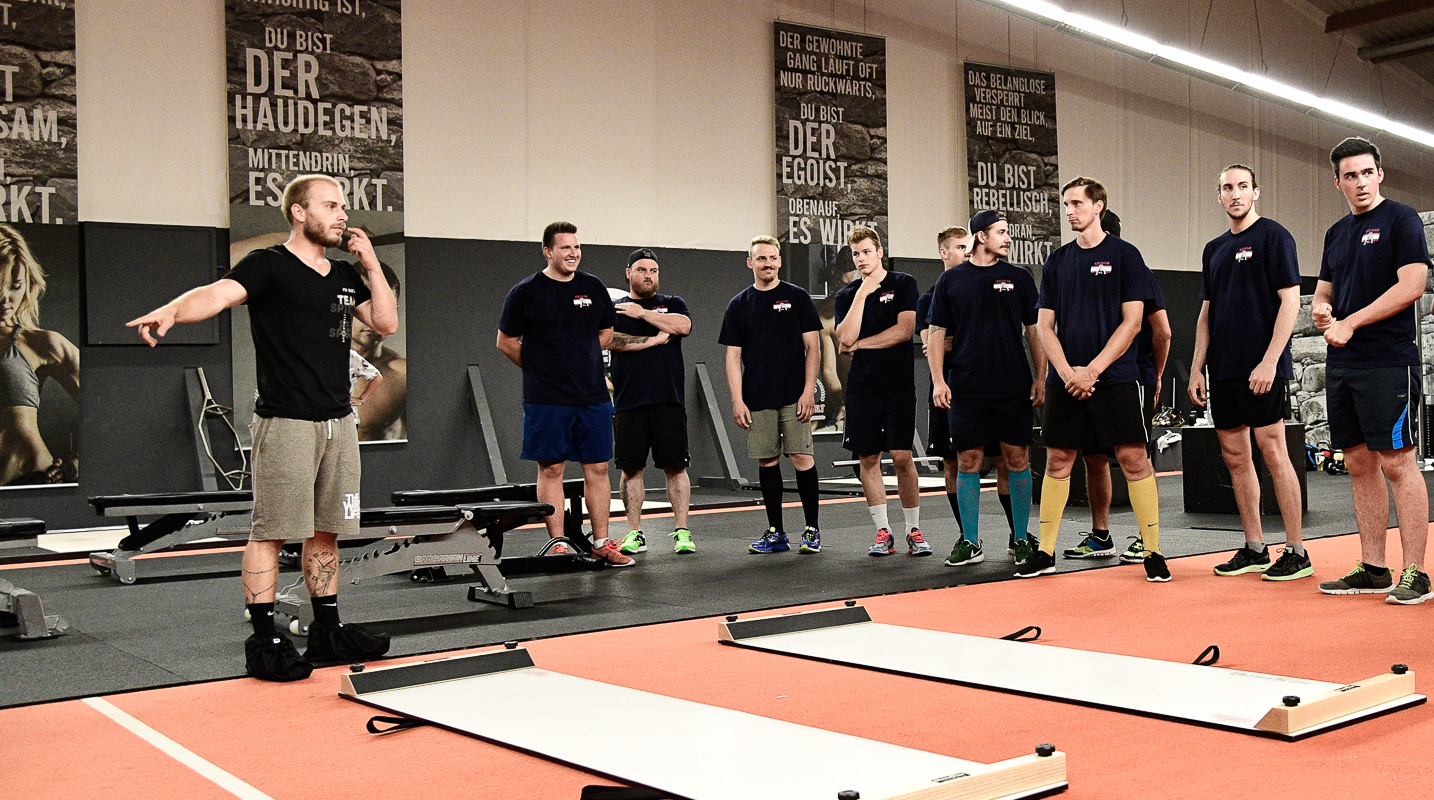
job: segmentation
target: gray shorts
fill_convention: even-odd
[[[802,422],[798,419],[796,403],[776,409],[767,409],[751,412],[752,424],[748,434],[748,455],[757,460],[776,458],[783,454],[800,454],[813,455],[814,449],[811,422]]]
[[[274,417],[256,417],[251,425],[253,448],[254,503],[251,540],[284,540],[312,538],[316,530],[348,537],[359,533],[360,517],[360,460],[355,418],[351,415],[323,422]]]

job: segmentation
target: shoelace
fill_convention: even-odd
[[[1418,576],[1418,570],[1415,564],[1409,564],[1403,571],[1398,585],[1402,588],[1412,588],[1414,583]]]
[[[914,543],[924,543],[924,535],[919,529],[909,532],[907,537],[909,542]]]
[[[876,540],[876,545],[884,545],[889,544],[893,541],[893,537],[887,529],[881,529],[877,531]]]

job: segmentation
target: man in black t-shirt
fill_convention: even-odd
[[[636,563],[609,538],[610,488],[607,465],[613,454],[613,406],[604,375],[602,352],[611,342],[616,317],[608,289],[596,276],[577,270],[582,256],[576,226],[567,222],[553,222],[544,231],[543,246],[546,268],[520,281],[506,294],[497,335],[497,348],[523,372],[524,417],[522,459],[538,462],[537,497],[556,511],[544,519],[551,538],[564,536],[562,513],[564,469],[569,460],[581,463],[585,486],[584,497],[592,527],[593,556],[613,567],[628,567]],[[566,544],[556,543],[547,552],[567,553]]]
[[[149,314],[129,322],[152,347],[173,324],[201,321],[242,303],[249,305],[259,391],[253,440],[254,507],[252,536],[243,556],[242,575],[246,604],[255,634],[246,641],[246,669],[253,677],[284,682],[309,676],[313,664],[359,662],[387,652],[389,636],[340,622],[337,607],[338,569],[337,536],[358,534],[360,517],[358,438],[349,400],[349,338],[355,317],[384,336],[397,331],[397,305],[367,236],[360,229],[347,230],[344,197],[338,182],[326,175],[303,175],[290,182],[283,195],[284,213],[292,228],[286,243],[250,253],[222,279],[186,293]],[[302,565],[315,616],[304,657],[275,626],[274,605],[280,550],[287,539],[303,539]],[[326,259],[326,249],[346,246],[368,274],[372,295],[352,263]]]
[[[667,497],[674,515],[674,553],[687,555],[696,549],[687,526],[690,494],[688,437],[685,404],[685,371],[681,340],[691,333],[691,323],[686,302],[679,296],[659,294],[659,267],[655,252],[645,248],[631,252],[625,274],[630,289],[627,298],[614,304],[617,315],[611,346],[611,376],[614,389],[614,462],[622,474],[621,489],[630,530],[619,548],[625,555],[646,551],[645,535],[641,528],[642,506],[645,495],[643,472],[651,451],[653,464],[665,472]]]
[[[919,517],[919,485],[911,450],[915,435],[915,400],[912,339],[919,296],[916,280],[908,274],[886,270],[882,263],[884,254],[878,234],[869,227],[857,226],[847,237],[859,276],[835,294],[836,332],[842,353],[853,354],[846,382],[846,413],[843,445],[860,459],[860,476],[868,509],[876,530],[870,556],[885,556],[894,552],[896,545],[888,518],[887,492],[880,465],[881,451],[891,452],[903,514],[903,536],[910,556],[928,556],[932,552],[921,531]]]
[[[1362,553],[1356,568],[1344,578],[1319,584],[1326,594],[1387,593],[1387,602],[1417,605],[1434,596],[1428,575],[1423,568],[1428,526],[1428,494],[1415,454],[1416,409],[1420,401],[1420,357],[1417,305],[1428,279],[1429,255],[1421,221],[1412,207],[1382,197],[1380,186],[1384,177],[1377,146],[1356,136],[1343,141],[1330,152],[1337,186],[1344,195],[1351,212],[1327,230],[1312,316],[1328,343],[1326,395],[1331,446],[1342,450],[1352,478],[1353,497]],[[1385,478],[1392,488],[1404,565],[1396,585],[1386,562],[1388,503]]]
[[[800,553],[820,553],[818,482],[810,421],[815,410],[814,393],[820,362],[820,320],[810,295],[801,288],[778,278],[781,265],[780,244],[771,236],[757,236],[750,242],[747,263],[755,281],[728,302],[718,340],[727,350],[725,368],[735,423],[748,432],[748,454],[759,461],[759,480],[770,528],[748,548],[752,554],[768,554],[791,549],[782,522],[783,485],[779,463],[784,452],[793,464],[806,525],[800,546]]]
[[[1295,240],[1284,227],[1254,210],[1260,192],[1253,168],[1234,163],[1219,174],[1217,197],[1228,218],[1229,230],[1207,244],[1202,255],[1201,305],[1188,392],[1196,406],[1212,401],[1211,412],[1225,462],[1229,470],[1246,543],[1229,560],[1213,569],[1220,576],[1261,573],[1264,580],[1285,581],[1311,576],[1314,570],[1302,543],[1302,511],[1298,476],[1288,455],[1284,421],[1288,410],[1287,385],[1294,378],[1289,344],[1300,306],[1300,280]],[[1270,472],[1285,528],[1286,546],[1278,561],[1272,562],[1264,541],[1260,513],[1260,484],[1253,460],[1252,435]],[[1210,384],[1203,373],[1209,367]]]

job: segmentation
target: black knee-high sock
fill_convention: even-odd
[[[946,496],[949,502],[959,531],[964,532],[961,520],[960,507],[958,495],[956,492],[948,492]]]
[[[780,465],[759,466],[759,482],[770,526],[779,532],[783,531],[782,512],[783,486]]]
[[[263,639],[271,639],[275,637],[276,631],[274,614],[275,606],[274,602],[266,603],[251,603],[246,605],[246,609],[249,611],[251,624],[255,634]]]
[[[338,627],[340,624],[337,601],[337,595],[311,597],[311,604],[315,617],[315,621],[329,627]]]
[[[998,499],[1002,507],[1012,533],[1015,534],[1015,529],[1013,519],[1012,502],[1010,494],[998,494]]]
[[[806,525],[813,528],[818,528],[819,495],[818,490],[818,479],[816,467],[796,472],[796,480],[798,491],[802,504]]]

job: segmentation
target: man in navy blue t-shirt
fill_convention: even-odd
[[[1246,544],[1213,571],[1222,576],[1262,572],[1265,580],[1288,581],[1313,575],[1313,568],[1302,543],[1302,512],[1298,477],[1288,455],[1283,424],[1288,410],[1287,385],[1293,376],[1289,342],[1299,310],[1300,281],[1295,241],[1282,225],[1257,213],[1254,207],[1260,192],[1253,168],[1234,163],[1219,174],[1217,197],[1228,218],[1229,230],[1206,244],[1202,257],[1201,310],[1197,324],[1188,394],[1196,405],[1206,406],[1208,388],[1212,417],[1232,481]],[[1286,532],[1286,545],[1278,561],[1272,562],[1262,537],[1259,479],[1253,462],[1252,435],[1270,471]],[[1203,373],[1209,367],[1209,387]]]
[[[1329,594],[1387,593],[1388,603],[1419,604],[1434,596],[1423,564],[1427,534],[1428,494],[1415,457],[1415,409],[1420,401],[1420,356],[1416,305],[1426,285],[1430,257],[1419,217],[1411,207],[1382,197],[1380,187],[1384,177],[1377,146],[1356,136],[1339,143],[1330,154],[1337,184],[1351,211],[1327,231],[1312,317],[1328,343],[1326,399],[1332,448],[1342,449],[1352,478],[1354,506],[1361,540],[1361,560],[1345,578],[1320,584],[1320,591]],[[1388,502],[1384,479],[1391,484],[1405,565],[1395,586],[1386,561]]]
[[[750,242],[747,263],[755,281],[728,302],[718,342],[727,347],[725,368],[735,423],[748,432],[748,454],[759,461],[759,480],[770,528],[748,548],[750,553],[765,554],[790,550],[782,519],[783,485],[779,463],[784,452],[793,464],[806,524],[800,547],[801,553],[818,553],[822,549],[818,521],[818,482],[810,421],[815,409],[815,384],[820,365],[820,319],[808,292],[778,277],[781,265],[780,244],[771,236],[757,236]]]
[[[919,526],[919,485],[911,450],[915,435],[915,398],[912,343],[919,292],[915,279],[908,274],[886,270],[882,263],[884,253],[877,232],[859,225],[847,237],[859,277],[835,293],[836,332],[842,352],[852,356],[845,387],[846,411],[843,445],[860,459],[860,476],[869,513],[877,530],[870,556],[887,556],[896,549],[888,518],[886,487],[880,470],[881,451],[891,452],[904,519],[903,532],[910,556],[928,556],[932,552]]]
[[[1007,221],[998,211],[982,210],[970,219],[973,243],[970,260],[942,274],[935,286],[929,322],[931,339],[942,340],[951,332],[952,350],[947,356],[927,348],[935,406],[949,410],[948,423],[952,450],[957,453],[959,510],[963,534],[944,563],[951,568],[984,561],[983,547],[978,535],[979,472],[987,443],[994,433],[1010,473],[1015,562],[1027,561],[1032,550],[1027,534],[1031,494],[1029,447],[1032,440],[1032,407],[1044,404],[1046,361],[1035,331],[1037,290],[1029,271],[1004,261],[1012,243]],[[1028,340],[1035,365],[1035,381],[1024,348]]]
[[[614,462],[622,473],[621,490],[630,529],[619,550],[627,554],[646,551],[645,535],[641,528],[642,506],[645,495],[643,475],[650,451],[654,465],[665,472],[667,496],[674,515],[674,552],[685,555],[696,551],[687,526],[690,496],[688,439],[685,406],[685,367],[680,343],[692,330],[687,304],[680,296],[659,294],[659,266],[654,251],[644,248],[631,252],[625,274],[629,287],[628,297],[615,303],[617,318],[611,346],[611,377],[614,389]]]
[[[546,227],[542,244],[547,268],[522,280],[510,290],[503,304],[496,347],[523,371],[524,428],[521,458],[538,462],[537,499],[560,510],[563,502],[563,473],[569,459],[581,462],[585,483],[585,501],[592,526],[593,555],[616,568],[635,564],[608,536],[610,489],[607,465],[613,454],[613,406],[604,375],[601,351],[611,343],[616,316],[607,287],[597,277],[577,270],[582,255],[574,224],[557,221]],[[545,519],[550,537],[563,537],[562,513],[557,511]]]

